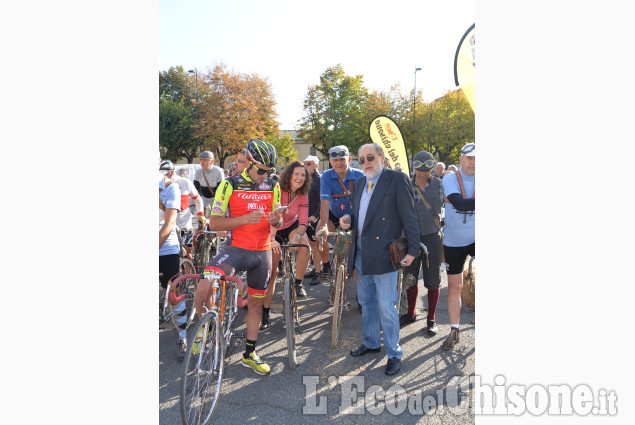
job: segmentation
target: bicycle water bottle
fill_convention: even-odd
[[[213,279],[212,282],[212,299],[211,303],[214,308],[216,308],[219,289],[219,284],[218,279]]]

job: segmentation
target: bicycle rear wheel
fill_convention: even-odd
[[[343,296],[344,292],[345,278],[346,272],[343,265],[340,265],[337,272],[334,282],[335,290],[334,295],[332,329],[332,334],[331,347],[336,349],[339,336],[339,329],[341,326],[341,319],[343,308],[344,298]]]
[[[210,422],[219,398],[223,374],[225,346],[219,322],[214,314],[209,313],[202,317],[196,325],[188,346],[188,350],[184,362],[184,371],[181,383],[180,402],[180,412],[183,425],[204,425]],[[203,329],[201,341],[195,341],[196,337],[201,329]],[[197,348],[193,347],[197,342]]]
[[[180,294],[187,296],[185,297],[187,316],[186,329],[191,325],[196,315],[196,310],[194,304],[194,297],[198,281],[197,279],[187,279],[180,282],[179,285]],[[180,258],[180,274],[196,273],[193,262],[186,258]]]
[[[287,343],[289,363],[291,369],[295,368],[296,364],[296,344],[295,325],[296,309],[297,307],[295,301],[295,291],[293,287],[293,278],[289,276],[285,276],[284,281],[284,309],[285,323]]]

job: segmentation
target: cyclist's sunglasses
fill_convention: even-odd
[[[429,169],[430,169],[434,166],[435,162],[435,160],[434,159],[430,159],[423,162],[416,160],[413,163],[413,167],[416,169],[418,169],[424,166]]]
[[[470,143],[461,149],[461,153],[464,154],[470,153],[471,152],[475,150],[475,145],[474,143]]]
[[[257,167],[254,162],[252,164],[256,170],[258,175],[262,175],[266,174],[269,176],[275,171],[273,168],[269,170],[262,169]]]
[[[333,158],[349,156],[347,152],[343,150],[339,150],[338,152],[330,152],[330,157]]]
[[[365,157],[364,156],[360,156],[358,159],[359,164],[362,165],[367,161],[370,162],[374,161],[375,157],[374,155],[370,154]]]

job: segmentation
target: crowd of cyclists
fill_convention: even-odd
[[[190,208],[190,199],[194,205],[199,229],[214,230],[222,241],[209,263],[203,265],[207,271],[228,275],[245,272],[248,291],[245,350],[241,363],[262,376],[270,372],[270,366],[257,355],[256,348],[259,331],[269,328],[270,312],[280,258],[280,244],[303,243],[312,249],[299,248],[297,253],[295,283],[296,297],[300,300],[307,297],[307,289],[301,284],[305,277],[312,278],[311,285],[319,283],[319,277],[331,274],[328,240],[320,247],[315,231],[324,227],[331,231],[340,225],[340,219],[352,214],[351,200],[354,180],[365,178],[363,172],[350,166],[351,156],[346,145],[330,148],[329,157],[331,168],[319,174],[317,157],[309,156],[303,161],[295,161],[286,166],[278,177],[275,170],[278,156],[273,145],[258,139],[251,139],[226,171],[215,165],[213,152],[204,151],[199,156],[201,168],[196,170],[192,181],[176,174],[174,164],[166,159],[160,162],[159,194],[160,202],[159,237],[159,267],[161,287],[166,288],[169,280],[179,274],[180,236],[192,233],[193,215]],[[435,313],[440,281],[439,271],[442,264],[453,274],[448,295],[453,330],[442,347],[451,350],[458,341],[457,287],[460,296],[462,265],[467,255],[474,256],[474,143],[465,146],[461,152],[461,168],[455,171],[440,169],[431,154],[419,152],[413,159],[414,176],[411,181],[423,241],[432,248],[428,256],[420,258],[406,270],[406,283],[411,288],[416,288],[421,266],[429,299],[427,332],[436,335]],[[183,359],[187,351],[186,317],[185,304],[176,287],[168,296],[178,333],[178,359]],[[201,278],[196,289],[194,303],[199,319],[211,301],[210,280]],[[444,207],[453,212],[452,223],[463,221],[460,236],[451,228],[451,243],[458,240],[459,247],[442,245],[444,229],[442,216]],[[416,321],[415,306],[418,292],[413,289],[408,292],[408,313],[400,317],[400,327]],[[185,241],[187,258],[192,258],[192,240]],[[443,176],[462,174],[450,184],[446,185]],[[312,258],[314,271],[306,273]],[[200,335],[194,335],[194,345],[200,343]]]

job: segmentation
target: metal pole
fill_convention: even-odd
[[[414,140],[415,128],[416,106],[416,73],[422,69],[415,66],[414,77],[414,83],[413,104],[413,129],[411,147],[411,161],[413,161],[414,153]]]

